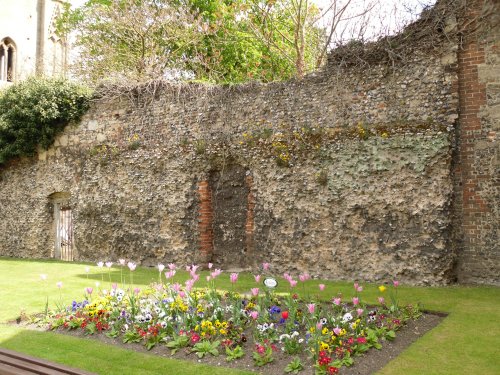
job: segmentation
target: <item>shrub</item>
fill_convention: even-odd
[[[90,89],[64,79],[31,78],[11,86],[0,93],[0,165],[13,158],[23,156],[30,156],[34,155],[38,146],[46,149],[53,143],[55,138],[70,121],[79,119],[88,108],[91,93]]]

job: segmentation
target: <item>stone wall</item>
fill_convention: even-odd
[[[325,69],[300,81],[263,85],[254,84],[232,87],[211,87],[199,85],[152,84],[126,92],[119,98],[97,100],[79,124],[69,126],[48,151],[40,151],[37,160],[21,159],[0,172],[0,255],[47,258],[54,253],[55,229],[52,196],[53,192],[71,193],[67,203],[73,211],[74,259],[85,260],[129,258],[146,265],[168,262],[205,264],[212,260],[219,267],[254,269],[263,261],[272,263],[275,272],[302,271],[332,279],[386,280],[396,278],[412,284],[440,284],[454,282],[457,244],[452,225],[453,182],[451,173],[458,111],[457,39],[443,35],[430,49],[424,38],[409,43],[402,61],[368,60],[362,65],[339,64],[333,55]],[[446,26],[454,23],[436,12]]]

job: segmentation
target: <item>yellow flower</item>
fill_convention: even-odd
[[[311,332],[309,333],[314,333],[315,331],[315,327],[310,327],[309,331]]]
[[[328,344],[322,341],[321,342],[320,344],[321,350],[329,350],[330,348]]]
[[[227,334],[227,330],[223,329],[220,329],[219,331],[221,335],[226,335]]]
[[[383,293],[387,288],[383,285],[382,285],[378,287],[379,291]]]
[[[327,327],[326,327],[322,329],[322,334],[324,335],[328,334],[329,331]]]

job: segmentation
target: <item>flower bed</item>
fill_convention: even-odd
[[[123,284],[112,284],[109,290],[95,290],[90,287],[86,288],[84,301],[73,301],[71,305],[47,315],[50,329],[79,330],[89,335],[103,334],[126,343],[142,343],[149,350],[160,345],[169,348],[173,354],[178,351],[191,353],[199,358],[224,356],[227,362],[238,361],[245,357],[251,357],[255,368],[260,368],[274,361],[276,357],[288,357],[284,372],[297,373],[307,367],[314,366],[316,374],[337,374],[339,367],[352,365],[356,357],[374,348],[381,349],[381,341],[394,339],[397,331],[409,319],[418,317],[421,313],[413,306],[398,306],[397,299],[398,282],[394,282],[389,291],[385,286],[379,286],[379,306],[369,306],[364,303],[362,296],[363,287],[355,283],[352,296],[347,299],[340,295],[334,295],[329,302],[323,302],[305,292],[295,294],[297,281],[288,274],[283,275],[292,288],[286,296],[274,293],[275,279],[269,278],[262,280],[260,275],[255,276],[256,286],[246,294],[216,290],[216,280],[221,277],[222,271],[215,269],[202,283],[196,266],[187,267],[191,278],[182,285],[175,282],[176,266],[171,264],[165,275],[167,282],[163,282],[163,266],[159,265],[160,274],[159,282],[141,290],[134,288],[131,279],[128,288]],[[229,277],[234,287],[238,280],[238,274],[232,273]],[[309,278],[307,274],[301,274],[298,280],[303,283]],[[129,263],[130,276],[135,268],[135,264]],[[386,304],[384,294],[389,294],[391,302]],[[268,272],[269,264],[263,264],[264,272]],[[319,283],[319,291],[326,287]]]

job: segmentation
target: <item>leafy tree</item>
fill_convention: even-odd
[[[291,17],[289,0],[268,1],[265,8],[256,0],[88,0],[83,6],[75,10],[68,9],[59,21],[59,32],[66,34],[74,32],[76,46],[79,53],[75,71],[80,76],[95,82],[104,78],[124,78],[141,80],[161,77],[167,74],[190,72],[196,79],[214,82],[240,82],[255,79],[268,82],[302,75],[313,67],[319,51],[318,45],[324,38],[324,31],[313,23],[311,16],[319,14],[316,8],[308,5],[308,11],[300,14],[302,33],[296,33],[297,22]],[[294,42],[300,38],[299,46]]]
[[[75,49],[80,56],[72,68],[76,75],[93,82],[104,79],[125,78],[140,80],[162,76],[168,67],[171,73],[185,66],[185,60],[190,57],[186,54],[200,43],[203,35],[201,22],[189,10],[189,5],[182,0],[88,0],[82,7],[72,10],[66,4],[66,10],[58,21],[58,32],[65,35],[74,32],[75,40]]]
[[[78,119],[86,111],[91,94],[89,89],[63,79],[49,79],[31,78],[13,85],[0,93],[0,165],[12,158],[22,156],[30,156],[34,154],[38,146],[47,149],[53,142],[57,134],[62,131],[69,121]]]

